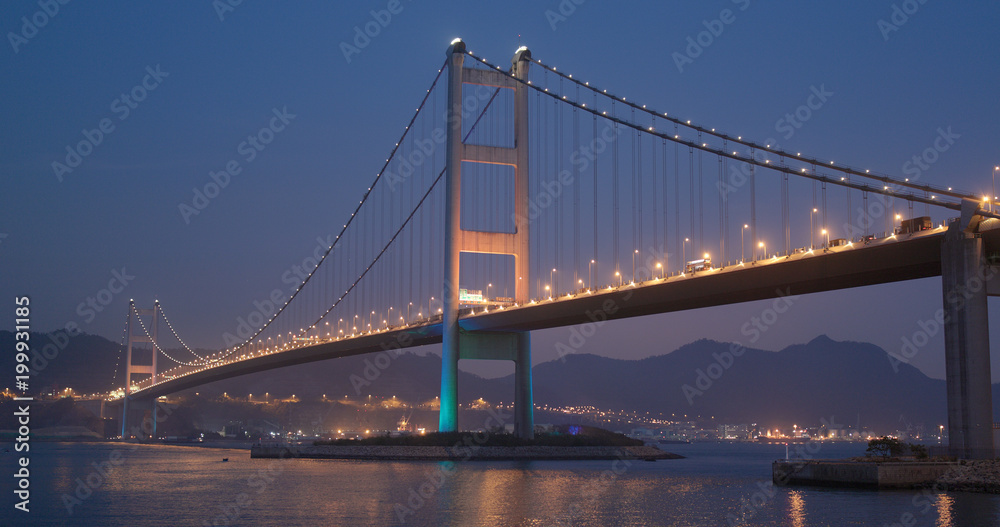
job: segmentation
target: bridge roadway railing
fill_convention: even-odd
[[[937,276],[941,275],[941,244],[944,228],[871,241],[774,257],[699,272],[584,290],[513,307],[469,309],[462,315],[461,328],[468,331],[527,331],[723,305]],[[152,386],[141,386],[133,392],[135,397],[157,397],[215,381],[261,371],[326,359],[378,352],[385,352],[442,342],[440,319],[431,319],[404,326],[337,340],[318,339],[317,343],[273,352],[257,352],[251,357],[228,362],[164,380]]]

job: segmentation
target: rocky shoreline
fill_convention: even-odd
[[[538,460],[599,460],[632,459],[651,461],[662,459],[679,459],[683,457],[648,446],[582,446],[578,447],[530,446],[503,447],[497,446],[457,445],[452,447],[430,446],[387,446],[383,445],[357,446],[324,445],[316,446],[273,444],[256,444],[251,447],[251,458],[295,458],[373,460],[450,461],[473,460],[477,461]]]
[[[843,460],[798,460],[776,461],[772,464],[773,482],[777,485],[797,485],[860,488],[931,489],[937,492],[949,491],[1000,494],[1000,460],[964,460],[958,461],[942,459],[924,460],[880,460],[869,458],[852,458]]]
[[[1000,460],[968,460],[958,462],[953,468],[939,478],[931,488],[941,490],[1000,494]]]

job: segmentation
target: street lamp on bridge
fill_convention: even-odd
[[[593,288],[592,287],[592,268],[595,263],[595,259],[591,259],[588,265],[588,287],[587,285],[588,290]]]
[[[818,210],[817,208],[813,208],[810,214],[810,250],[814,249],[814,241],[813,220],[813,216]]]
[[[635,279],[635,258],[638,253],[638,249],[635,249],[632,256],[632,282],[634,285]]]
[[[741,230],[741,264],[745,259],[745,246],[744,235],[745,231],[749,228],[749,224],[744,224]]]
[[[997,171],[1000,170],[1000,166],[995,166],[993,170],[992,177],[992,198],[990,204],[990,212],[993,212],[993,208],[995,200],[997,199],[995,181]]]

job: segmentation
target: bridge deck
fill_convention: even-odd
[[[525,331],[573,325],[604,319],[610,320],[776,298],[785,295],[798,295],[937,276],[941,275],[941,244],[944,228],[830,249],[823,249],[662,279],[574,294],[517,307],[500,309],[463,316],[461,328],[480,331]],[[437,323],[416,323],[405,327],[237,360],[167,380],[134,392],[133,397],[157,397],[219,380],[276,368],[341,357],[441,342],[441,325]]]

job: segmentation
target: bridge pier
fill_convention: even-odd
[[[960,458],[973,459],[990,459],[994,457],[992,420],[993,414],[987,298],[987,283],[994,273],[985,263],[983,239],[973,233],[975,226],[969,227],[972,218],[963,213],[963,219],[952,221],[942,243],[942,276],[949,443],[950,454]]]
[[[121,436],[123,440],[133,436],[139,439],[150,438],[154,440],[157,436],[158,404],[155,398],[132,399],[130,396],[123,399],[122,426],[122,432]]]
[[[531,355],[530,332],[522,332],[517,334],[517,339],[515,365],[515,393],[514,408],[515,414],[514,431],[516,436],[523,439],[533,439],[534,426],[533,411],[533,391],[531,367]]]

